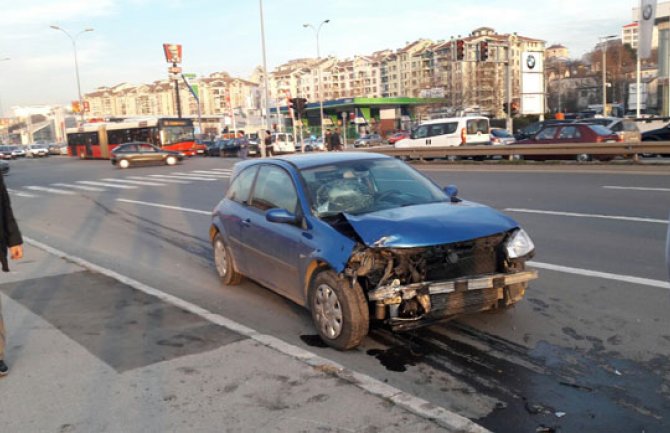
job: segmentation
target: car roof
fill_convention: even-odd
[[[352,161],[379,159],[393,159],[389,156],[375,153],[361,152],[328,152],[330,153],[307,154],[300,154],[288,155],[275,158],[275,159],[287,162],[301,170],[313,167],[330,164]],[[261,162],[264,160],[260,160],[257,162]]]
[[[457,122],[461,120],[490,120],[486,117],[482,116],[463,116],[465,117],[460,117],[442,118],[430,120],[421,123],[420,125],[427,125],[439,123],[450,122]]]

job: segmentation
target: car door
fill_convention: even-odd
[[[300,299],[301,291],[298,267],[300,254],[304,248],[302,244],[303,229],[297,225],[293,224],[271,222],[266,219],[266,212],[271,209],[280,208],[295,214],[301,214],[296,187],[289,173],[280,166],[267,164],[260,167],[252,192],[247,218],[242,222],[243,226],[241,239],[246,249],[246,255],[250,269],[248,276],[293,299]]]
[[[138,162],[145,163],[157,163],[162,161],[164,157],[163,153],[153,146],[147,143],[143,143],[138,145],[139,151]]]

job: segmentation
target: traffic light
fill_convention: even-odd
[[[488,59],[489,55],[489,46],[487,41],[481,41],[479,45],[480,50],[480,61],[485,61]]]
[[[297,113],[301,114],[300,115],[304,114],[306,108],[307,100],[304,98],[294,98],[294,107]]]
[[[296,104],[295,103],[295,99],[297,98],[291,98],[287,99],[287,108],[290,113],[294,108]]]
[[[456,41],[456,59],[460,61],[465,59],[465,44],[464,40],[460,39]]]

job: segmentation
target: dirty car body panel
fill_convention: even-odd
[[[404,163],[383,155],[339,152],[335,153],[300,155],[236,163],[229,191],[214,211],[210,233],[213,240],[217,234],[221,235],[230,252],[236,270],[304,306],[309,306],[310,284],[319,272],[326,269],[334,272],[345,290],[362,290],[371,316],[396,330],[411,329],[464,314],[506,307],[522,299],[529,281],[537,277],[536,272],[525,270],[525,262],[534,252],[532,241],[514,220],[487,206],[462,200],[443,191],[431,181]],[[276,216],[281,209],[281,220]]]

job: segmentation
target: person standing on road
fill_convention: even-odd
[[[326,132],[324,139],[325,143],[324,143],[326,147],[327,151],[332,151],[334,150],[332,146],[332,135],[330,130],[329,128]]]
[[[264,139],[265,153],[267,157],[273,156],[272,139],[271,131],[270,130],[266,130]]]
[[[9,272],[7,253],[9,248],[9,254],[12,260],[17,260],[23,257],[22,237],[14,217],[8,193],[2,175],[0,175],[0,258],[3,272]],[[4,323],[2,315],[2,307],[0,302],[0,376],[4,376],[8,374],[8,368],[4,361],[4,351],[6,341]]]
[[[343,148],[339,133],[339,129],[335,129],[331,136],[331,146],[333,151],[343,151]]]

